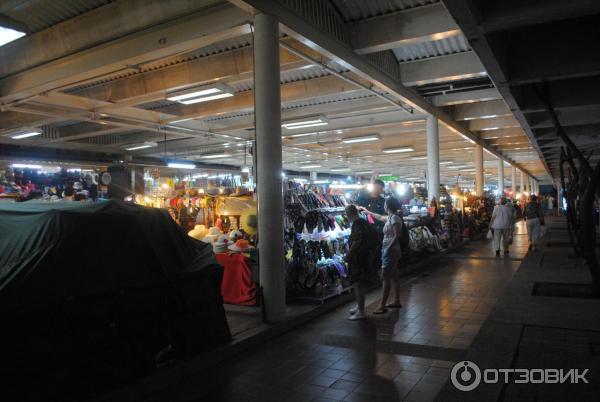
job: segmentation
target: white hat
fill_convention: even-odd
[[[218,236],[216,235],[209,235],[211,234],[207,235],[201,240],[204,242],[213,244],[211,243],[214,243],[216,241]]]
[[[199,240],[204,238],[207,234],[208,233],[208,229],[206,229],[205,225],[195,225],[194,229],[188,232],[189,236]]]
[[[218,227],[211,227],[209,230],[208,235],[215,236],[217,236],[221,234],[221,232]]]

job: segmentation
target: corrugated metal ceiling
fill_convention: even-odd
[[[465,37],[461,33],[461,35],[433,41],[404,46],[394,49],[393,50],[398,62],[404,62],[418,60],[426,58],[435,57],[463,52],[471,50],[471,49]]]
[[[9,0],[5,1],[0,1],[0,13],[23,23],[30,29],[31,33],[40,31],[61,22],[85,13],[99,7],[113,2],[115,0]]]
[[[439,2],[439,0],[330,0],[339,11],[345,21],[356,21],[371,17],[382,15],[394,12],[430,4]]]

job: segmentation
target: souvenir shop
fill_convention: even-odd
[[[326,184],[308,185],[293,180],[286,184],[285,197],[285,246],[287,299],[299,299],[321,302],[351,289],[344,260],[350,229],[344,210],[345,206],[356,202],[362,192],[367,191],[366,187],[350,191]],[[399,198],[402,203],[402,213],[410,234],[410,262],[414,263],[434,253],[440,252],[486,232],[494,201],[493,197],[478,199],[469,192],[464,191],[457,186],[449,192],[447,186],[440,186],[440,198],[436,206],[428,205],[425,185],[421,182],[416,184],[388,182],[386,186],[386,194]],[[378,276],[374,268],[372,283],[377,284]],[[363,214],[364,219],[372,221],[368,214]]]

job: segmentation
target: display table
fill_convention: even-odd
[[[233,253],[215,253],[218,263],[223,266],[223,278],[221,286],[221,292],[224,303],[249,306],[256,305],[256,285],[252,278],[252,269],[250,263],[250,259],[241,254]]]

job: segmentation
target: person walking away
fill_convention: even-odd
[[[401,246],[402,218],[398,215],[401,207],[400,201],[392,197],[387,197],[383,206],[387,215],[381,215],[367,210],[375,219],[385,223],[383,230],[383,239],[381,251],[381,274],[383,283],[382,298],[379,308],[372,313],[374,314],[383,314],[387,312],[387,308],[401,308],[400,297],[400,285],[398,267],[401,262]],[[391,304],[386,304],[391,291],[392,283],[394,286],[394,300]]]
[[[524,218],[526,222],[529,244],[528,250],[537,250],[537,243],[540,236],[541,228],[540,214],[541,214],[539,205],[537,201],[537,197],[535,195],[531,195],[530,201],[526,204]]]
[[[547,210],[552,214],[554,210],[554,197],[551,195],[550,194],[547,198]]]
[[[500,256],[500,251],[501,245],[505,255],[509,255],[509,245],[514,217],[513,210],[507,203],[506,199],[503,195],[500,199],[499,204],[495,206],[491,217],[490,226],[493,231],[493,245],[496,256]]]
[[[348,205],[345,209],[346,214],[351,226],[351,233],[349,239],[349,250],[346,256],[346,262],[348,263],[350,280],[353,287],[356,300],[356,306],[352,309],[347,319],[353,321],[365,319],[365,298],[366,286],[369,279],[369,273],[371,262],[371,251],[373,247],[372,241],[376,241],[377,234],[367,221],[359,216],[358,209],[353,205]]]

